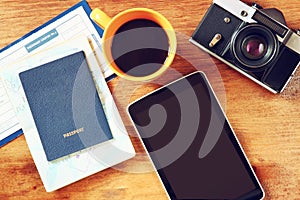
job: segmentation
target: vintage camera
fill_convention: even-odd
[[[287,27],[283,14],[278,9],[263,9],[258,5],[254,3],[252,7],[238,0],[214,0],[212,4],[190,39],[191,42],[232,67],[238,71],[269,90],[274,93],[282,92],[300,64],[300,33],[292,30]]]

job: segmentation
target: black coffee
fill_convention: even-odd
[[[168,55],[169,43],[168,38],[164,30],[156,23],[150,20],[144,19],[137,19],[128,22],[124,24],[117,30],[116,34],[113,39],[112,44],[112,56],[117,66],[124,72],[129,75],[139,77],[146,76],[151,74],[157,71],[162,65],[165,61]]]

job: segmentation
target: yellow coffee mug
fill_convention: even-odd
[[[102,11],[97,8],[92,11],[90,16],[92,20],[104,30],[104,33],[102,39],[102,50],[105,59],[112,71],[116,73],[119,76],[129,80],[138,81],[145,81],[150,80],[162,74],[171,64],[174,59],[176,51],[177,43],[175,31],[170,23],[164,16],[157,12],[153,10],[145,8],[135,8],[126,10],[122,12],[111,18]],[[112,49],[113,38],[120,27],[126,23],[138,19],[143,19],[152,21],[159,25],[164,31],[167,36],[168,42],[169,43],[167,55],[165,60],[161,67],[157,70],[150,74],[143,76],[133,76],[128,74],[121,69],[114,61],[111,49]]]

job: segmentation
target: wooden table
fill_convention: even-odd
[[[141,0],[124,1],[120,0],[90,0],[89,3],[92,8],[98,7],[113,16],[123,10],[134,7],[146,7],[154,9],[163,14],[171,23],[179,36],[178,54],[168,72],[159,78],[157,83],[164,84],[184,75],[199,69],[206,71],[211,82],[234,130],[251,163],[254,167],[257,175],[261,182],[266,194],[265,199],[300,199],[300,75],[299,71],[283,94],[274,95],[219,61],[210,57],[190,44],[187,40],[194,30],[210,4],[211,0],[193,1],[185,0],[175,1],[159,0],[155,1]],[[118,78],[109,83],[122,117],[139,156],[117,166],[98,173],[77,182],[52,193],[46,193],[23,136],[0,148],[0,199],[10,198],[15,199],[23,198],[38,199],[153,199],[166,199],[165,193],[155,173],[151,170],[141,144],[135,136],[135,132],[124,110],[129,102],[158,87],[156,83],[139,83],[126,81]],[[65,1],[61,0],[36,1],[32,0],[5,0],[0,2],[0,47],[4,47],[31,30],[39,26],[76,3],[76,0]],[[300,1],[296,0],[285,1],[269,0],[259,0],[258,3],[265,7],[276,7],[284,13],[289,27],[297,29],[300,23]]]

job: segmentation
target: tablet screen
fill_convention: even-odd
[[[263,197],[263,191],[237,140],[226,118],[209,85],[205,76],[200,72],[195,72],[166,86],[155,91],[131,104],[128,108],[128,112],[152,161],[170,199],[259,199]]]

